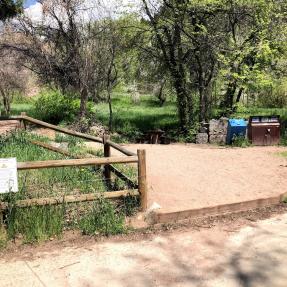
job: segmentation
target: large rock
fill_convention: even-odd
[[[221,145],[226,143],[226,139],[228,126],[228,118],[223,118],[223,117],[218,120],[211,120],[209,124],[209,142],[213,144],[219,144]]]
[[[198,133],[196,136],[196,143],[199,144],[207,144],[208,142],[208,134],[206,133]]]
[[[106,131],[105,127],[100,124],[94,124],[94,125],[90,127],[90,133],[97,136],[101,136],[106,133]]]
[[[209,141],[211,144],[215,144],[222,145],[226,144],[226,134],[217,134],[215,135],[210,135],[209,137]]]
[[[209,124],[209,131],[210,135],[223,134],[227,134],[228,122],[228,118],[219,118],[221,119],[217,120],[212,119]]]

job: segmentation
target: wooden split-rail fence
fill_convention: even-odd
[[[53,125],[28,116],[22,112],[20,116],[0,117],[0,121],[6,120],[4,121],[16,120],[20,122],[20,128],[26,128],[26,124],[32,124],[86,140],[103,144],[104,152],[104,158],[83,158],[80,156],[76,156],[72,159],[19,162],[17,164],[17,170],[21,171],[22,170],[65,167],[94,166],[104,166],[104,179],[109,183],[112,179],[112,173],[124,181],[130,189],[100,193],[94,193],[75,195],[68,195],[60,197],[39,198],[31,199],[19,200],[14,204],[19,207],[24,207],[38,205],[54,205],[64,203],[70,203],[90,201],[95,201],[100,195],[108,199],[116,199],[130,195],[135,196],[139,196],[140,200],[141,210],[143,211],[147,209],[147,190],[146,167],[146,152],[142,149],[137,150],[136,154],[123,147],[111,141],[109,135],[103,135],[103,137],[97,137]],[[115,167],[112,164],[125,164],[136,163],[138,168],[138,183],[136,184],[127,176]],[[38,141],[31,140],[31,143],[67,156],[71,156],[68,151],[55,147],[49,144]],[[111,150],[112,148],[120,152],[124,156],[111,156]],[[7,209],[8,203],[0,201],[0,210]]]

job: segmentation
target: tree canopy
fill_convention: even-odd
[[[22,11],[22,1],[18,0],[17,1],[11,0],[0,0],[0,21],[4,21],[9,18],[11,18],[15,16]]]

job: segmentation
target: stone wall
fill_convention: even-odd
[[[223,118],[223,117],[218,120],[213,119],[208,123],[203,123],[201,127],[199,132],[196,136],[196,143],[199,144],[205,144],[209,143],[213,144],[217,144],[221,145],[226,144],[227,131],[228,127],[228,118]]]
[[[221,119],[217,120],[212,119],[209,123],[209,142],[212,144],[226,144],[227,131],[228,125],[228,118],[219,118]]]

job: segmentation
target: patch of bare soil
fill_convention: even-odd
[[[18,128],[20,127],[20,122],[16,120],[11,120],[7,121],[3,120],[4,121],[0,121],[0,135],[5,135],[14,131]]]
[[[279,195],[287,191],[286,187],[287,169],[287,158],[279,156],[280,152],[287,151],[285,147],[272,147],[274,146],[241,148],[220,147],[207,145],[181,144],[172,144],[170,145],[127,145],[126,147],[134,152],[137,149],[146,149],[147,157],[147,176],[149,187],[149,191],[148,196],[149,206],[155,202],[161,206],[163,212],[173,212],[213,206],[270,197]]]
[[[31,132],[40,136],[46,137],[50,139],[51,140],[55,140],[56,134],[57,133],[53,130],[45,128],[36,128],[31,131]]]

